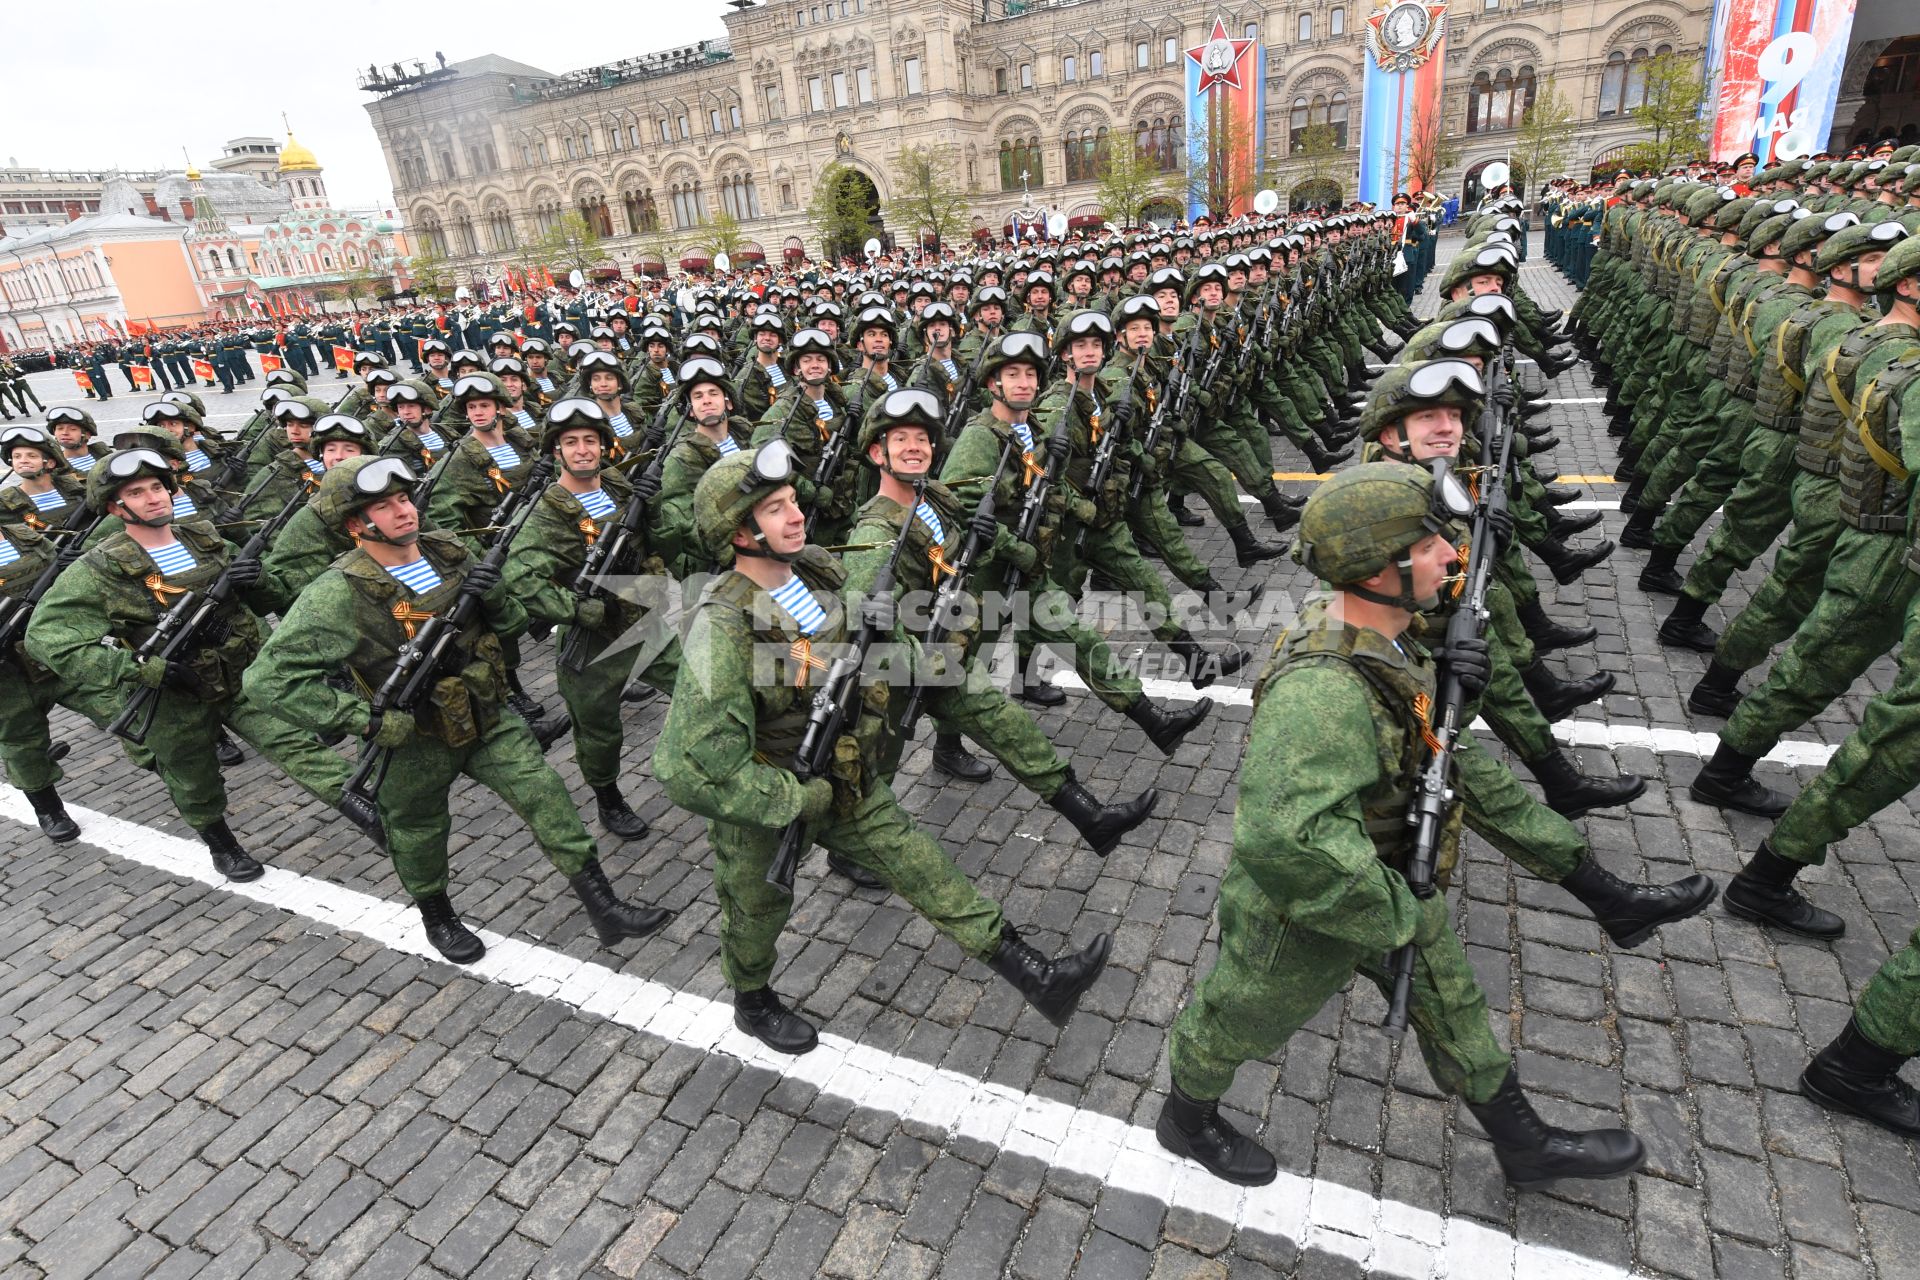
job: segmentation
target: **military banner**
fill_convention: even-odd
[[[90,376],[86,371],[75,369],[73,373],[79,388],[83,391],[90,392],[94,391],[94,384]]]
[[[203,358],[195,357],[190,359],[190,368],[195,377],[210,382],[215,379],[215,371],[211,362]]]
[[[282,357],[276,354],[263,353],[258,356],[262,374],[268,374],[280,369],[285,365]]]
[[[356,354],[353,348],[335,345],[331,348],[333,362],[337,371],[351,373],[354,366],[354,358]]]
[[[1254,38],[1231,38],[1222,18],[1217,15],[1210,35],[1203,44],[1186,50],[1186,88],[1189,149],[1188,164],[1188,220],[1203,216],[1233,216],[1250,212],[1264,149],[1265,48]]]
[[[1826,147],[1849,43],[1856,0],[1717,0],[1705,66],[1715,69],[1709,82],[1708,101],[1713,104],[1711,151],[1713,159],[1727,162],[1751,150],[1762,165],[1807,156]]]
[[[1382,209],[1389,207],[1395,192],[1409,188],[1410,156],[1419,138],[1440,129],[1447,12],[1446,0],[1375,0],[1375,10],[1364,20],[1367,55],[1364,59],[1358,199]]]
[[[135,389],[140,390],[151,390],[154,384],[154,376],[150,366],[136,363],[128,366]]]

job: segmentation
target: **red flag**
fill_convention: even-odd
[[[91,378],[86,371],[77,369],[73,372],[80,390],[91,391],[95,388]]]
[[[544,289],[549,289],[554,287],[552,275],[549,269],[542,267],[540,270],[540,287]]]
[[[130,364],[129,369],[135,388],[141,390],[148,390],[152,388],[154,381],[152,369],[149,365],[135,364]]]
[[[273,354],[260,354],[259,359],[263,375],[281,369],[284,365],[284,361],[281,356]]]
[[[436,326],[443,333],[447,331],[448,325],[444,304],[437,304],[436,311]]]
[[[210,361],[202,358],[195,357],[190,359],[190,367],[194,376],[209,382],[213,381],[215,377],[214,367]]]
[[[356,353],[353,348],[338,346],[332,346],[333,361],[337,370],[343,372],[352,372]]]

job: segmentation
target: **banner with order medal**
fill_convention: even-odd
[[[1375,8],[1365,21],[1366,44],[1361,109],[1359,199],[1387,209],[1396,191],[1420,189],[1409,177],[1411,152],[1440,127],[1447,9],[1446,0],[1375,0]]]

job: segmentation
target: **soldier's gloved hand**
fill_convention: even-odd
[[[198,676],[189,665],[178,660],[166,660],[155,657],[147,659],[136,668],[136,678],[146,687],[155,689],[168,688],[191,693],[199,693],[203,687]]]
[[[404,745],[412,739],[416,727],[413,715],[397,709],[390,709],[383,713],[377,726],[370,725],[367,736],[376,747],[397,748]]]
[[[969,532],[982,548],[990,548],[995,542],[999,523],[992,513],[976,510],[969,520]]]
[[[656,498],[662,488],[662,481],[660,476],[652,473],[651,467],[636,477],[633,483],[634,494],[643,502],[650,503]]]
[[[1039,549],[1032,544],[1015,538],[1010,542],[1006,552],[1007,557],[1015,567],[1024,573],[1034,571],[1039,559]]]
[[[227,571],[230,583],[237,591],[247,591],[257,585],[263,576],[263,563],[257,559],[238,559],[229,564]]]
[[[1095,503],[1089,499],[1076,497],[1070,500],[1069,509],[1073,516],[1084,523],[1092,521],[1098,514],[1098,509]]]
[[[825,778],[815,778],[804,784],[800,818],[810,824],[817,823],[831,812],[834,800],[834,792],[830,781]]]
[[[468,566],[465,581],[481,594],[489,594],[502,580],[502,570],[497,566],[488,564],[484,560],[476,559]]]
[[[863,625],[870,626],[883,635],[893,632],[897,618],[896,601],[890,592],[882,593],[869,593],[863,596],[860,607],[860,615]]]
[[[1432,896],[1419,901],[1420,916],[1416,923],[1412,943],[1423,949],[1436,945],[1451,927],[1451,914],[1444,891],[1435,886]]]
[[[1510,381],[1504,381],[1493,393],[1493,400],[1503,409],[1510,410],[1516,405],[1516,395],[1514,384]]]
[[[1488,643],[1484,638],[1446,640],[1436,656],[1459,681],[1468,697],[1478,697],[1485,688],[1490,677],[1491,667]]]
[[[598,631],[604,623],[606,616],[606,605],[604,601],[596,598],[580,599],[576,604],[573,621],[574,625],[588,631]]]
[[[1514,536],[1514,521],[1510,510],[1504,506],[1488,510],[1488,526],[1493,537],[1496,552],[1503,552],[1512,545]]]

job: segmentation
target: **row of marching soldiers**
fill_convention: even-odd
[[[1726,890],[1727,910],[1775,930],[1818,941],[1840,938],[1846,921],[1813,901],[1798,880],[1848,834],[1920,782],[1920,650],[1915,641],[1920,572],[1912,478],[1920,463],[1920,146],[1869,161],[1785,161],[1754,174],[1750,193],[1678,179],[1621,182],[1603,219],[1591,288],[1576,309],[1577,333],[1604,384],[1630,519],[1621,543],[1648,552],[1639,585],[1675,599],[1657,632],[1662,644],[1710,656],[1686,703],[1694,716],[1724,720],[1715,752],[1689,786],[1694,800],[1775,821]],[[1852,1020],[1805,1072],[1802,1088],[1815,1099],[1909,1136],[1920,1135],[1920,1100],[1896,1073],[1920,1048],[1920,931],[1861,991]],[[1890,651],[1900,660],[1894,683],[1867,703],[1859,724],[1818,778],[1794,798],[1766,786],[1754,770],[1789,734],[1828,708]],[[1726,599],[1733,577],[1779,543],[1765,578],[1742,603]],[[1683,574],[1680,559],[1707,533]],[[1718,605],[1727,616],[1717,630],[1708,613]]]
[[[784,301],[735,325],[702,308],[682,331],[651,316],[630,339],[609,323],[566,345],[508,339],[487,355],[424,343],[422,376],[405,379],[372,356],[337,406],[277,370],[254,418],[232,439],[210,430],[193,392],[169,393],[105,450],[78,408],[0,435],[22,484],[4,492],[8,645],[6,764],[55,841],[80,834],[61,804],[46,716],[63,704],[124,738],[233,880],[264,874],[228,827],[218,751],[228,729],[386,848],[436,950],[457,963],[484,953],[449,897],[449,790],[462,775],[493,789],[524,819],[607,945],[659,931],[671,913],[620,899],[546,750],[569,731],[602,828],[625,840],[648,831],[623,794],[623,702],[644,686],[671,699],[651,764],[668,800],[708,819],[725,976],[741,1030],[786,1053],[811,1049],[817,1033],[773,991],[776,945],[792,906],[791,854],[819,844],[831,873],[896,893],[1058,1024],[1104,968],[1110,934],[1051,958],[1031,945],[900,806],[889,785],[922,712],[934,721],[936,769],[958,778],[985,776],[967,741],[991,755],[1103,857],[1154,812],[1155,791],[1103,803],[1048,741],[1029,711],[1065,701],[1038,661],[1056,650],[1095,697],[1170,756],[1207,717],[1211,702],[1159,703],[1076,608],[1093,577],[1133,595],[1178,679],[1199,690],[1251,659],[1193,634],[1248,613],[1264,584],[1225,587],[1185,541],[1182,497],[1200,495],[1249,570],[1283,552],[1250,531],[1238,490],[1282,533],[1303,519],[1273,478],[1274,434],[1333,464],[1356,439],[1394,471],[1458,448],[1476,365],[1514,344],[1551,376],[1566,366],[1554,325],[1516,290],[1515,221],[1500,214],[1443,273],[1440,317],[1421,326],[1393,290],[1386,223],[1366,217],[1219,232],[1186,267],[1147,260],[1094,305],[1059,310],[1051,271],[1029,262],[978,277],[962,311],[935,297],[902,318],[881,299]],[[1239,1061],[1268,1054],[1371,954],[1419,936],[1436,957],[1414,1015],[1436,1079],[1467,1094],[1519,1182],[1631,1164],[1632,1141],[1546,1131],[1488,1048],[1483,1008],[1445,922],[1391,886],[1390,835],[1373,818],[1402,780],[1323,770],[1355,738],[1310,719],[1269,732],[1270,715],[1315,716],[1317,700],[1263,697],[1244,773],[1236,867],[1222,893],[1223,957],[1174,1031],[1175,1088],[1161,1139],[1226,1178],[1271,1178],[1271,1160],[1233,1132],[1214,1107]],[[1638,795],[1639,778],[1586,779],[1552,744],[1547,722],[1604,693],[1612,677],[1564,681],[1539,655],[1595,636],[1546,617],[1520,547],[1568,583],[1613,549],[1566,543],[1582,527],[1530,462],[1521,468],[1479,708],[1549,793],[1544,807],[1484,755],[1465,789],[1465,820],[1523,866],[1566,887],[1622,946],[1706,905],[1710,882],[1633,886],[1600,869],[1565,817]],[[1282,832],[1248,800],[1265,784],[1319,787],[1331,827]],[[565,714],[542,707],[517,682],[525,648],[551,634]],[[1336,588],[1393,574],[1401,545],[1382,563],[1301,553]],[[1291,917],[1297,976],[1242,962]],[[1404,728],[1397,704],[1359,723],[1368,768],[1388,758],[1367,735]],[[669,623],[674,586],[705,572],[680,627]],[[1019,659],[1010,683],[987,668],[1002,637]],[[1399,362],[1367,398],[1367,350]],[[1300,876],[1265,870],[1298,837]],[[1519,451],[1538,456],[1556,442],[1527,423]],[[1283,645],[1262,688],[1300,654]],[[328,748],[358,738],[357,769]]]

